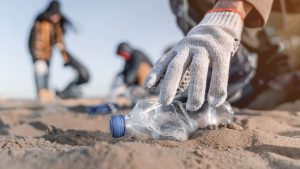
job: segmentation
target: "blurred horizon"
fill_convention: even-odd
[[[171,12],[168,0],[162,1],[157,0],[149,1],[127,0],[122,2],[114,0],[91,0],[87,1],[77,0],[61,0],[63,13],[73,22],[79,33],[75,33],[70,30],[65,37],[65,43],[69,51],[85,65],[87,66],[90,71],[92,78],[90,82],[82,88],[85,97],[102,97],[109,94],[110,86],[115,76],[123,67],[123,61],[115,55],[115,48],[119,43],[124,41],[128,42],[133,46],[145,52],[151,59],[154,63],[161,56],[164,49],[182,38],[182,34],[176,24],[175,19]],[[25,98],[31,99],[35,97],[35,88],[33,78],[31,57],[28,50],[28,39],[35,17],[46,8],[50,0],[29,0],[23,1],[15,0],[11,0],[2,4],[0,10],[0,21],[2,24],[2,30],[0,33],[0,39],[1,43],[0,48],[1,53],[0,72],[0,98]],[[56,48],[51,64],[50,87],[54,90],[63,88],[74,76],[72,71],[68,68],[64,68],[61,56]]]

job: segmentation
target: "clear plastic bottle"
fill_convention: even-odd
[[[136,105],[132,111],[127,115],[120,115],[112,116],[110,122],[110,130],[113,137],[122,137],[126,135],[135,137],[138,139],[149,139],[149,138],[157,140],[157,139],[168,140],[176,140],[183,141],[188,139],[191,133],[195,132],[199,128],[204,128],[209,125],[213,125],[224,124],[232,123],[233,116],[233,112],[230,105],[226,103],[219,107],[215,108],[209,107],[206,103],[199,111],[193,112],[189,112],[185,110],[184,105],[180,102],[174,101],[171,105],[165,106],[161,105],[157,100],[140,100]]]

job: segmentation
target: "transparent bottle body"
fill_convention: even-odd
[[[126,131],[126,135],[135,137],[139,139],[149,139],[149,138],[157,140],[157,139],[168,140],[176,140],[183,141],[188,139],[191,133],[195,131],[199,128],[204,128],[209,125],[227,124],[232,122],[233,112],[229,104],[226,103],[218,108],[211,108],[205,104],[199,111],[195,112],[189,112],[185,110],[184,105],[180,102],[174,102],[170,105],[166,106],[161,105],[157,100],[140,100],[136,105],[132,111],[125,117]]]

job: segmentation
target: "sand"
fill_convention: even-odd
[[[115,169],[165,168],[180,169],[186,168],[193,169],[203,168],[214,169],[230,169],[234,168],[245,169],[283,168],[290,169],[300,169],[300,101],[282,105],[272,111],[235,110],[237,115],[235,120],[240,129],[221,128],[217,130],[199,130],[186,142],[164,141],[155,141],[151,140],[137,141],[130,138],[118,139],[111,138],[108,132],[108,121],[111,115],[101,116],[90,116],[84,113],[85,106],[102,102],[99,100],[85,100],[58,101],[51,104],[43,104],[29,100],[0,100],[0,168],[23,169],[41,168],[54,169],[70,168],[75,169],[90,169],[94,168]]]

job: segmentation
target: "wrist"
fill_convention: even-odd
[[[233,13],[234,12],[238,13],[241,17],[242,20],[244,20],[248,14],[249,14],[252,9],[253,8],[251,4],[242,0],[219,0],[215,5],[213,9],[211,10],[224,9],[231,9]]]
[[[240,34],[243,28],[243,20],[242,22],[241,17],[237,12],[227,11],[215,11],[211,10],[213,11],[209,11],[199,24],[201,26],[209,25],[212,26],[219,26],[225,29],[234,31],[235,33]]]

